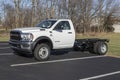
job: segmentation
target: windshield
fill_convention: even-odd
[[[43,21],[36,25],[36,27],[45,28],[49,28],[54,24],[55,24],[56,21],[54,20],[46,20],[48,21]]]

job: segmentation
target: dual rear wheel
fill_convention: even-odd
[[[90,44],[91,45],[86,44],[84,45],[80,45],[76,44],[73,49],[76,51],[90,51],[88,52],[101,55],[105,55],[106,54],[108,50],[108,46],[106,42],[100,41],[98,42],[97,42],[92,45]],[[91,46],[93,47],[90,47]]]
[[[94,54],[105,55],[106,54],[108,50],[108,46],[107,43],[103,42],[96,42],[93,46],[93,48],[88,51],[91,53],[96,53]]]

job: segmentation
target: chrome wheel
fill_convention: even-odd
[[[46,58],[49,54],[49,52],[47,48],[45,47],[41,47],[39,51],[39,55],[42,59]]]
[[[106,54],[108,50],[108,46],[107,43],[103,42],[96,42],[94,46],[94,52],[97,54],[101,55],[105,55]]]
[[[101,51],[102,53],[106,53],[107,49],[107,47],[104,43],[102,46],[101,44]]]

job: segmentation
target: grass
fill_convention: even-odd
[[[86,35],[88,34],[83,35],[81,34],[77,34],[76,37],[77,38],[81,39],[86,38],[103,38],[108,39],[111,41],[107,44],[109,45],[109,50],[107,55],[113,56],[117,57],[115,56],[120,57],[120,33],[89,33],[91,34]],[[7,33],[2,29],[0,29],[0,41],[8,41],[9,39],[9,30]]]
[[[9,31],[6,32],[5,29],[0,29],[0,42],[3,41],[8,41],[9,39]]]
[[[109,45],[109,50],[107,55],[118,57],[120,57],[120,33],[104,33],[96,34],[98,33],[94,34],[91,34],[87,35],[77,34],[77,38],[81,39],[84,38],[105,38],[110,40],[111,41],[107,44]]]
[[[9,36],[7,35],[3,35],[5,36],[0,36],[0,42],[4,42],[9,41]]]

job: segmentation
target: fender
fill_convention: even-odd
[[[39,42],[43,40],[47,40],[47,42],[49,42],[51,46],[51,50],[53,48],[53,44],[52,40],[48,37],[44,36],[42,36],[38,38],[33,42],[32,46],[32,50],[34,50],[34,49]]]

